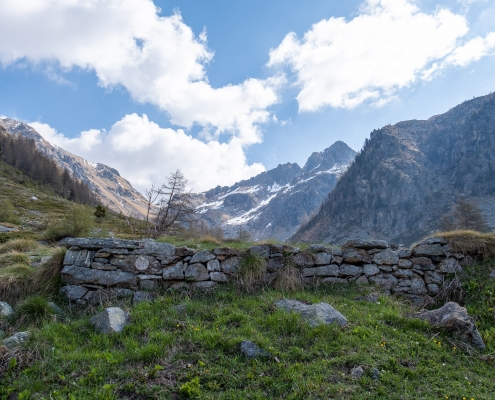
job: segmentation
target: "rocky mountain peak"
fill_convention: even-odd
[[[315,152],[309,157],[302,170],[304,174],[308,173],[312,171],[315,172],[328,170],[335,166],[347,165],[354,159],[356,152],[350,148],[347,144],[341,141],[337,141],[326,149],[320,152]]]

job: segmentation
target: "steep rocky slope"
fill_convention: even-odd
[[[377,238],[408,244],[437,229],[439,218],[453,206],[458,196],[463,195],[480,206],[491,228],[495,226],[495,93],[462,103],[444,114],[432,117],[425,121],[416,120],[401,122],[372,132],[370,138],[351,166],[328,197],[319,213],[293,235],[290,240],[313,242],[322,241],[335,243],[354,238]]]
[[[75,155],[61,148],[51,144],[42,137],[38,132],[28,125],[10,118],[0,119],[0,123],[6,128],[7,132],[14,136],[21,135],[35,140],[37,146],[40,151],[52,159],[62,168],[66,169],[77,178],[84,182],[93,190],[97,193],[104,205],[117,212],[121,211],[126,215],[130,215],[137,218],[141,218],[146,215],[146,201],[142,195],[136,190],[131,185],[128,181],[121,177],[118,171],[104,164],[93,164],[81,157]]]
[[[344,143],[339,141],[322,152],[316,152],[311,155],[303,168],[295,163],[288,163],[262,173],[250,179],[239,182],[230,187],[217,187],[196,196],[198,214],[212,227],[222,227],[227,237],[237,237],[240,228],[247,230],[254,240],[272,238],[284,240],[296,231],[302,220],[316,210],[329,193],[335,186],[339,178],[353,159],[356,153]]]

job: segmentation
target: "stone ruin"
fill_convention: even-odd
[[[83,305],[101,303],[106,299],[133,296],[135,301],[152,297],[153,293],[162,290],[209,290],[233,280],[239,271],[242,258],[248,254],[258,255],[267,261],[265,281],[269,282],[272,275],[287,265],[297,266],[306,284],[345,284],[351,282],[364,285],[375,284],[390,294],[400,294],[416,302],[424,300],[439,293],[447,274],[460,271],[467,260],[462,254],[452,252],[446,240],[434,236],[408,249],[379,240],[351,240],[340,248],[331,248],[324,245],[311,245],[305,252],[288,245],[261,244],[242,251],[224,247],[196,251],[187,247],[180,247],[147,239],[141,241],[93,238],[73,238],[66,241],[68,249],[64,261],[61,292],[72,302]]]

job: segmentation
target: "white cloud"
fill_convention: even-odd
[[[491,50],[495,48],[495,32],[490,32],[485,38],[477,37],[456,48],[445,60],[444,65],[448,65],[450,64],[464,67],[474,61],[476,61],[489,54]]]
[[[155,104],[170,115],[172,123],[189,128],[196,123],[213,131],[215,137],[223,133],[234,135],[245,145],[261,142],[259,125],[269,120],[270,115],[266,108],[278,101],[277,90],[285,78],[281,75],[266,80],[249,79],[239,84],[215,88],[208,83],[205,66],[213,57],[213,53],[206,47],[206,29],[197,38],[178,14],[160,18],[157,9],[151,0],[2,0],[0,7],[0,63],[7,65],[20,62],[39,63],[52,62],[64,70],[76,67],[96,72],[101,86],[109,88],[120,86],[125,87],[134,99],[140,102]]]
[[[343,18],[332,18],[318,22],[299,40],[294,33],[289,33],[277,48],[270,50],[269,66],[288,66],[296,75],[296,80],[301,89],[297,97],[300,111],[315,111],[325,106],[351,108],[368,101],[380,106],[393,98],[397,90],[410,85],[422,79],[430,79],[436,71],[451,65],[464,66],[482,57],[495,47],[493,33],[484,38],[477,37],[463,43],[461,39],[467,35],[469,30],[466,18],[441,7],[431,14],[422,13],[412,1],[402,0],[367,0],[362,6],[359,15],[348,21]]]
[[[185,134],[183,130],[165,129],[148,120],[147,115],[139,116],[131,113],[114,124],[109,131],[92,130],[83,132],[76,138],[68,138],[45,123],[34,122],[29,124],[43,136],[46,140],[93,162],[100,162],[114,167],[139,190],[149,188],[152,183],[164,183],[168,174],[180,168],[189,181],[190,186],[196,191],[207,190],[218,185],[229,185],[257,174],[265,170],[261,164],[247,164],[241,139],[233,137],[228,144],[211,141],[206,143]]]

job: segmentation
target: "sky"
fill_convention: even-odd
[[[312,152],[324,150],[339,139],[358,151],[372,130],[407,119],[424,119],[445,112],[463,101],[495,91],[495,2],[491,0],[364,0],[360,1],[314,0],[237,0],[160,0],[0,0],[0,116],[14,118],[30,124],[47,140],[79,156],[114,167],[140,191],[165,181],[170,173],[180,168],[194,191],[207,190],[218,185],[227,186],[289,161],[303,165]]]

